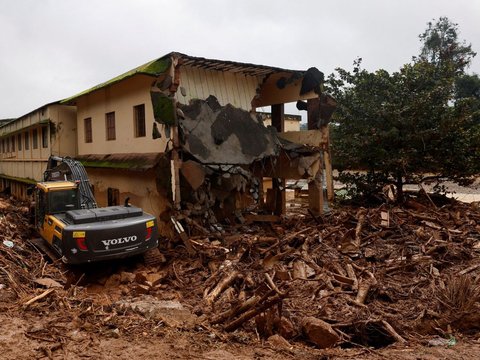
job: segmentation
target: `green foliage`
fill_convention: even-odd
[[[461,182],[480,172],[480,132],[478,119],[475,115],[475,95],[478,88],[475,78],[462,78],[462,71],[475,54],[470,47],[458,42],[456,24],[451,24],[446,18],[442,18],[434,25],[429,22],[427,31],[420,36],[424,43],[421,56],[392,74],[382,69],[372,72],[361,68],[361,59],[355,60],[352,72],[337,68],[337,74],[331,74],[327,82],[328,90],[339,102],[331,126],[334,166],[340,170],[363,170],[360,174],[341,173],[342,180],[350,186],[356,196],[368,196],[378,193],[379,189],[389,183],[395,183],[399,189],[400,199],[403,182],[418,182],[427,172]]]
[[[441,17],[435,23],[429,22],[427,28],[423,34],[418,35],[423,44],[421,51],[420,58],[433,64],[438,67],[446,66],[451,66],[449,70],[453,70],[455,74],[462,74],[467,66],[470,64],[471,60],[476,54],[472,49],[471,43],[467,45],[465,41],[460,42],[458,38],[458,24],[453,23],[446,17]]]

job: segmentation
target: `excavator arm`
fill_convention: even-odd
[[[91,185],[88,176],[84,167],[80,162],[74,159],[67,157],[50,156],[48,161],[47,168],[44,173],[44,181],[56,181],[60,180],[77,182],[80,196],[81,209],[90,209],[97,208],[97,204],[93,194]]]

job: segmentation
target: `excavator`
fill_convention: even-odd
[[[140,208],[130,205],[127,198],[123,206],[98,207],[86,172],[82,164],[73,158],[51,156],[48,161],[43,181],[36,184],[35,191],[35,213],[34,218],[35,228],[40,237],[33,242],[49,255],[54,254],[68,264],[79,264],[106,260],[119,259],[139,254],[152,253],[158,252],[158,227],[156,217],[145,212]]]

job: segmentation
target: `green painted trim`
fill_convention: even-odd
[[[47,119],[43,119],[39,121],[39,124],[47,124],[51,122],[51,121],[48,117]]]
[[[34,185],[38,183],[36,182],[38,181],[27,178],[19,178],[6,175],[2,174],[0,174],[0,178],[3,178],[8,180],[15,181],[28,184],[32,184]]]
[[[129,71],[114,78],[77,94],[73,96],[60,101],[60,104],[66,104],[70,103],[80,97],[91,93],[95,91],[114,84],[124,80],[138,74],[142,74],[154,77],[156,77],[165,72],[170,68],[171,64],[171,53],[162,57],[147,63]]]
[[[99,161],[91,160],[79,160],[83,165],[84,167],[101,168],[122,169],[140,168],[139,167],[139,163],[138,161],[126,162],[115,162],[103,160],[97,160]]]

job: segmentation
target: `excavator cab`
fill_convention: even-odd
[[[54,247],[60,248],[61,238],[62,226],[54,215],[63,214],[70,210],[80,209],[80,203],[77,184],[69,181],[60,181],[58,182],[45,182],[37,183],[35,194],[35,225],[37,230],[42,237]]]

